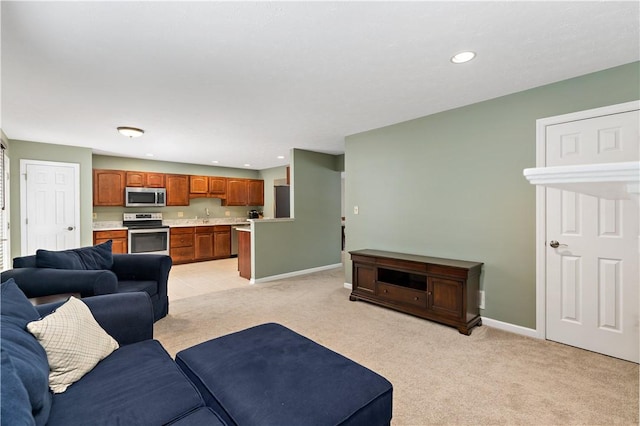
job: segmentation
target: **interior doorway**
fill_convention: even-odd
[[[24,159],[20,161],[21,215],[21,255],[30,255],[35,253],[37,249],[60,250],[78,247],[80,243],[79,180],[79,164],[31,160]]]
[[[538,262],[538,329],[544,338],[635,362],[639,362],[639,260],[638,245],[640,233],[638,200],[601,198],[560,189],[538,187],[538,223],[537,240]],[[640,140],[638,103],[619,105],[546,119],[538,121],[538,167],[638,161]]]

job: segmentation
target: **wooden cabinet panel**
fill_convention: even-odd
[[[145,172],[126,171],[126,187],[145,187]]]
[[[216,195],[225,195],[227,186],[227,179],[223,177],[209,177],[209,193]]]
[[[191,175],[190,178],[190,191],[189,189],[190,194],[202,194],[206,195],[209,191],[209,178],[206,176],[195,176]]]
[[[436,313],[454,318],[463,318],[463,282],[432,277],[429,277],[429,293],[430,297],[429,304],[429,308]]]
[[[246,179],[242,179],[229,178],[227,181],[227,190],[226,199],[223,205],[232,206],[246,206],[248,201],[248,182]]]
[[[354,280],[354,286],[357,286],[358,290],[361,291],[367,292],[372,294],[375,293],[375,270],[372,266],[366,265],[362,265],[358,264],[354,269],[354,276],[358,278]]]
[[[214,226],[214,258],[227,258],[231,256],[231,226]]]
[[[165,177],[167,199],[166,206],[189,206],[189,177],[185,175],[166,174]]]
[[[247,205],[252,206],[264,206],[264,180],[248,180],[248,201]]]
[[[264,181],[255,179],[227,178],[227,183],[226,200],[223,201],[223,205],[230,206],[264,206]]]
[[[422,256],[373,250],[359,250],[351,252],[353,285],[350,300],[355,301],[360,299],[424,318],[457,327],[460,333],[469,335],[473,327],[481,324],[477,299],[482,263]]]
[[[124,206],[125,171],[111,170],[93,169],[93,206]]]
[[[165,188],[165,174],[161,173],[157,173],[145,172],[145,186],[153,188]]]
[[[170,229],[170,255],[174,263],[184,263],[191,262],[195,259],[194,242],[194,227],[179,227]]]
[[[213,232],[206,233],[195,233],[195,260],[201,260],[211,259],[214,257]]]
[[[112,253],[117,254],[124,254],[128,253],[128,234],[127,230],[109,230],[105,231],[94,231],[93,236],[93,243],[94,245],[103,243],[109,240],[112,240]]]
[[[238,231],[238,267],[240,276],[247,279],[251,279],[251,233],[246,231]]]
[[[165,187],[165,175],[162,173],[147,172],[131,171],[126,171],[126,187],[140,187],[163,188]]]

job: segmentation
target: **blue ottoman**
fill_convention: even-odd
[[[268,323],[205,342],[180,352],[176,356],[176,362],[200,391],[206,403],[229,425],[272,425],[277,426],[298,425],[389,425],[392,415],[392,385],[385,378],[341,355],[334,352],[279,324]]]

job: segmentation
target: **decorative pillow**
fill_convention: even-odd
[[[61,393],[95,367],[99,361],[105,358],[119,347],[117,342],[101,328],[91,313],[90,309],[81,301],[71,296],[70,299],[51,314],[39,320],[28,323],[27,328],[37,339],[46,351],[49,362],[49,386],[54,393]]]
[[[96,270],[111,269],[113,264],[112,243],[111,239],[106,242],[93,246],[61,251],[52,251],[41,249],[36,250],[36,267],[41,268],[70,269],[75,270]]]

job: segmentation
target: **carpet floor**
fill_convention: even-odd
[[[475,328],[470,336],[460,335],[456,329],[363,302],[348,301],[349,291],[343,287],[344,276],[341,268],[294,278],[204,294],[172,301],[169,315],[155,324],[155,336],[172,356],[183,349],[203,341],[266,322],[277,322],[377,372],[389,380],[394,386],[393,425],[517,425],[609,425],[614,424],[637,425],[639,420],[639,365],[549,341],[534,339],[484,326]]]

